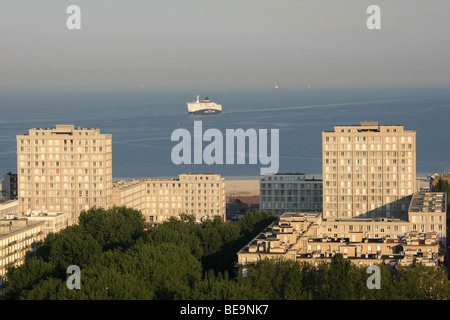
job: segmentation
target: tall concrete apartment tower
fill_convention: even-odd
[[[405,131],[402,125],[380,125],[376,122],[361,122],[360,125],[335,126],[333,131],[322,132],[323,174],[323,218],[327,218],[382,217],[408,219],[408,207],[412,195],[416,190],[416,131]]]
[[[17,135],[18,202],[18,215],[22,216],[31,212],[68,213],[71,223],[77,224],[80,211],[98,207],[109,208],[112,204],[112,134],[101,134],[99,128],[76,128],[72,125],[58,125],[54,128],[36,128],[30,129],[28,134]]]

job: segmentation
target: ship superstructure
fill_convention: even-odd
[[[207,97],[201,101],[200,102],[200,97],[201,96],[197,95],[197,99],[196,101],[191,103],[187,103],[188,111],[190,115],[205,115],[220,114],[222,111],[222,105],[217,103],[213,102]]]

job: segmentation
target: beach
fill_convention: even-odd
[[[234,197],[249,196],[259,196],[259,187],[260,189],[259,181],[259,177],[255,177],[255,179],[237,179],[227,178],[225,179],[226,183],[225,182],[226,190],[226,196],[234,198]]]

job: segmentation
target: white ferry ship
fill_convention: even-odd
[[[197,95],[197,99],[196,101],[191,103],[187,103],[187,104],[189,115],[209,115],[220,114],[222,111],[222,105],[209,101],[211,100],[207,97],[203,100],[200,103],[200,96]]]

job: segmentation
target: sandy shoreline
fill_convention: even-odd
[[[259,196],[260,193],[259,188],[260,182],[259,184],[259,179],[247,180],[231,180],[226,179],[225,184],[226,196],[232,198],[240,196]]]

